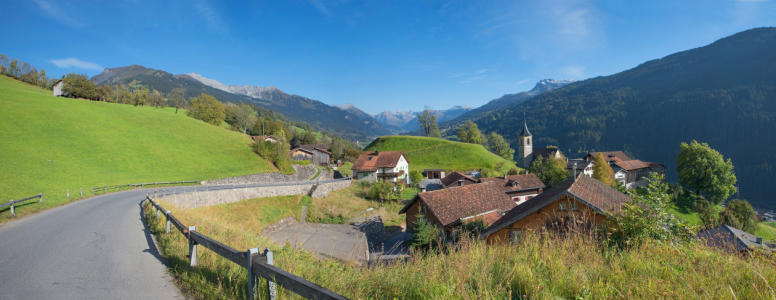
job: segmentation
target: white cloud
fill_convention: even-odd
[[[529,79],[523,79],[525,80],[521,80],[514,83],[514,85],[520,85],[528,83],[532,80]]]
[[[51,60],[52,64],[53,63],[57,66],[63,68],[71,68],[71,67],[83,69],[92,69],[101,71],[105,68],[95,63],[82,61],[75,58],[65,58],[67,59]]]
[[[334,15],[324,2],[320,0],[309,0],[310,3],[315,7],[324,15],[328,17],[332,17]]]
[[[559,73],[563,74],[573,79],[580,79],[584,78],[584,70],[587,68],[574,65],[570,66],[568,66],[560,68]]]
[[[223,34],[227,34],[228,32],[227,26],[223,22],[220,17],[214,9],[204,0],[199,0],[201,1],[197,1],[196,6],[199,12],[207,23],[208,30],[218,33]]]
[[[487,69],[483,69],[473,72],[476,74],[480,74],[484,73],[488,71]]]
[[[69,14],[61,8],[49,2],[41,0],[33,0],[38,5],[40,9],[50,17],[66,25],[73,27],[83,27],[84,24],[70,17],[70,14]]]

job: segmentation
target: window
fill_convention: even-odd
[[[368,157],[368,161],[371,161],[373,157],[369,156],[371,157]]]
[[[566,211],[566,202],[561,202],[563,201],[559,202],[559,210],[562,211]]]
[[[532,196],[528,196],[527,195],[526,200],[528,200],[534,197]]]
[[[520,203],[521,199],[520,197],[512,197],[512,199],[516,204]]]
[[[531,145],[531,140],[529,139],[527,139],[527,145]]]
[[[572,211],[576,211],[578,210],[577,203],[576,201],[572,201],[570,204],[570,208]]]
[[[521,231],[515,231],[511,230],[510,232],[509,230],[509,235],[510,241],[514,243],[518,243],[521,242],[522,238],[522,236]]]

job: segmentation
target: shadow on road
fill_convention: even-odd
[[[155,243],[154,242],[150,228],[147,223],[143,211],[142,202],[138,204],[140,209],[139,214],[140,220],[143,224],[143,229],[147,244],[148,244],[148,249],[142,251],[151,254],[165,266],[169,266],[167,261],[160,253]]]

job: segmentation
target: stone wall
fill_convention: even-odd
[[[390,235],[385,231],[385,227],[383,221],[379,215],[361,224],[355,224],[359,227],[360,231],[364,232],[367,238],[367,240],[371,249],[378,245],[390,237]]]
[[[281,183],[298,182],[306,180],[316,174],[317,170],[312,166],[293,165],[293,167],[296,171],[296,174],[288,175],[281,173],[267,173],[250,175],[203,181],[202,185],[229,185],[234,184],[238,185],[242,184],[271,183]]]
[[[324,183],[320,184],[314,191],[311,196],[315,198],[326,198],[329,192],[338,191],[336,190],[344,189],[350,186],[353,180],[343,180],[338,182]]]
[[[208,206],[230,203],[247,199],[301,194],[306,195],[312,187],[312,183],[302,185],[279,186],[244,188],[225,190],[209,191],[171,195],[160,197],[160,200],[173,204],[181,208],[187,209]]]

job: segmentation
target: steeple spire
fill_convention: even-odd
[[[532,136],[530,132],[527,127],[527,124],[525,118],[525,111],[524,114],[524,126],[521,133],[520,132],[519,136]]]

